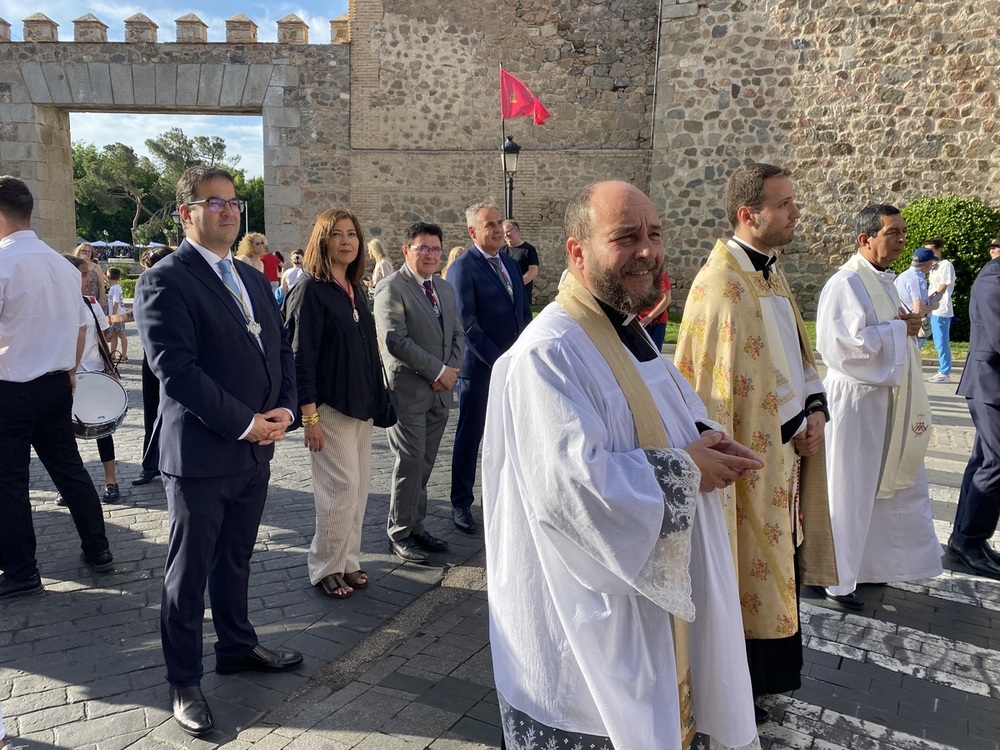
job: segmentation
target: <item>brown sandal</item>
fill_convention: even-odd
[[[345,599],[351,596],[353,592],[353,588],[345,578],[343,574],[335,573],[326,576],[317,584],[326,596],[336,599]],[[347,593],[337,593],[345,589]]]
[[[364,570],[360,570],[353,572],[344,574],[344,578],[350,587],[354,589],[365,589],[368,585],[368,579],[367,574]],[[360,581],[361,576],[364,576],[364,582]]]

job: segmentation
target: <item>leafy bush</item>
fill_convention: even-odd
[[[122,288],[123,296],[125,298],[134,298],[136,282],[137,278],[122,278],[119,282]]]
[[[955,316],[952,322],[951,338],[958,341],[967,341],[969,332],[968,309],[969,293],[977,274],[989,257],[986,249],[989,243],[1000,231],[1000,213],[977,199],[953,196],[919,198],[901,210],[906,223],[906,247],[893,268],[898,272],[909,267],[911,254],[929,239],[937,237],[943,240],[943,257],[955,264],[956,282],[952,298]]]

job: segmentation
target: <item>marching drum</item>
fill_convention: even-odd
[[[73,424],[76,437],[86,439],[99,439],[112,434],[123,421],[128,410],[128,396],[124,387],[115,379],[102,373],[94,372],[77,373],[76,379],[77,383],[73,403]]]

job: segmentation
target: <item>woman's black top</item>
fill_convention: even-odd
[[[299,404],[313,403],[328,405],[342,414],[362,421],[375,418],[383,387],[374,320],[366,303],[367,297],[359,285],[353,285],[356,308],[352,305],[347,293],[335,281],[323,282],[304,273],[286,297],[282,312],[285,325],[289,331],[295,358]],[[355,308],[359,319],[354,321]]]

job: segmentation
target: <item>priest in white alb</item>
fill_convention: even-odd
[[[642,190],[623,182],[602,182],[585,189],[570,201],[566,214],[569,273],[558,295],[493,367],[483,455],[483,493],[489,577],[490,637],[503,731],[507,750],[548,747],[629,750],[678,750],[707,745],[706,735],[723,747],[756,745],[756,731],[734,570],[719,494],[715,491],[762,467],[759,456],[719,432],[692,390],[669,361],[660,356],[634,315],[657,298],[663,251],[658,214]]]
[[[817,348],[829,368],[824,381],[831,415],[826,442],[829,500],[840,584],[827,590],[833,596],[852,596],[858,583],[905,582],[933,577],[941,573],[941,548],[933,524],[928,481],[924,461],[931,430],[931,412],[915,338],[920,326],[921,315],[901,307],[891,267],[905,245],[905,221],[896,207],[875,203],[856,215],[854,230],[859,249],[822,288],[817,316]]]

